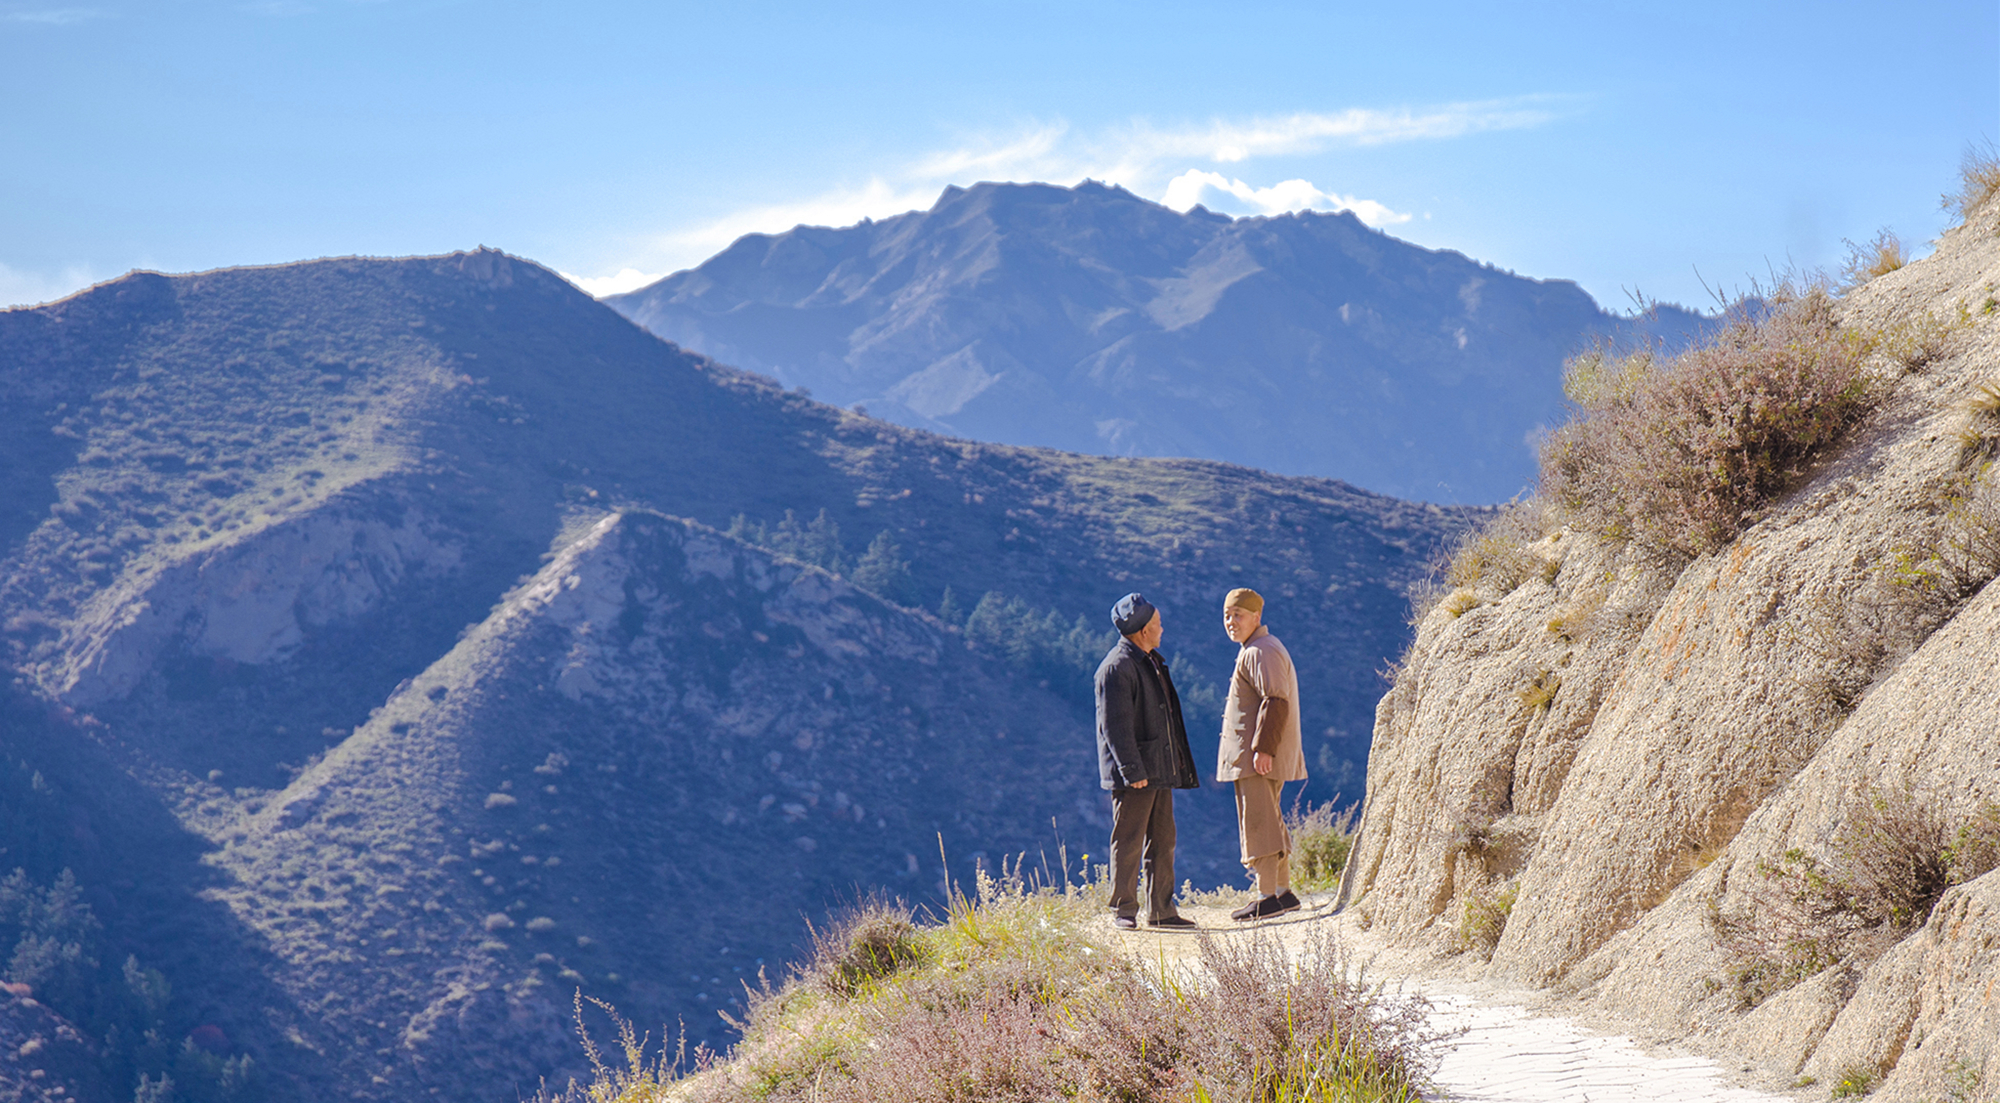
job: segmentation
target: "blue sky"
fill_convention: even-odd
[[[1538,277],[1575,279],[1612,309],[1630,306],[1627,292],[1710,306],[1701,282],[1731,290],[1786,264],[1837,266],[1844,246],[1887,226],[1920,247],[1946,224],[1938,204],[1968,143],[2000,138],[2000,6],[1994,3],[1314,4],[706,4],[457,0],[0,0],[0,304],[41,301],[135,268],[183,271],[345,254],[410,255],[490,245],[545,262],[601,293],[699,262],[742,232],[854,221],[929,205],[943,185],[989,179],[1114,180],[1149,198],[1240,213],[1346,205],[1392,234]]]

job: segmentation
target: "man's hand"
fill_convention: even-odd
[[[1253,768],[1258,775],[1268,775],[1274,767],[1274,758],[1269,754],[1259,752],[1253,756]]]
[[[1143,779],[1134,783],[1130,787],[1134,789],[1143,789],[1147,787],[1149,783],[1149,779]]]

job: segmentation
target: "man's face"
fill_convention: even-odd
[[[1241,644],[1246,641],[1261,623],[1261,614],[1238,606],[1229,606],[1224,611],[1224,622],[1225,632],[1232,641]]]
[[[1127,636],[1135,645],[1146,651],[1157,650],[1163,636],[1162,613],[1156,608],[1153,615],[1146,626]]]

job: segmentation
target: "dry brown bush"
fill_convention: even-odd
[[[1841,327],[1824,288],[1784,293],[1760,312],[1739,311],[1712,342],[1660,362],[1651,352],[1618,358],[1603,349],[1572,359],[1565,385],[1581,413],[1544,442],[1541,493],[1584,527],[1681,561],[1724,546],[1798,483],[1877,404],[1886,386],[1864,363],[1874,344],[1869,336]]]
[[[1841,270],[1841,288],[1851,290],[1864,285],[1874,279],[1900,269],[1908,263],[1909,257],[1903,242],[1891,229],[1884,226],[1870,242],[1862,243],[1844,240],[1849,252]]]
[[[1392,1000],[1358,978],[1329,933],[1310,940],[1296,956],[1269,938],[1205,938],[1195,967],[1150,966],[1124,957],[1086,932],[1102,921],[1095,885],[1040,888],[1004,871],[1001,878],[979,877],[979,901],[958,900],[941,922],[912,924],[914,951],[904,955],[905,935],[894,909],[863,909],[818,940],[819,951],[781,989],[754,991],[742,1041],[726,1060],[706,1052],[647,1058],[645,1042],[619,1021],[624,1068],[611,1067],[583,1032],[597,1080],[542,1099],[567,1103],[683,1103],[808,1100],[830,1103],[1114,1100],[1138,1103],[1305,1100],[1418,1103],[1443,1037],[1428,1029],[1423,1000]],[[900,968],[878,972],[884,945]]]
[[[2000,154],[1990,141],[1982,144],[1968,147],[1961,159],[1959,189],[1942,197],[1942,207],[1964,222],[2000,190]]]
[[[1860,968],[1925,921],[1946,889],[1988,871],[2000,857],[2000,806],[1985,805],[1954,832],[1934,809],[1908,789],[1870,789],[1859,795],[1834,835],[1829,858],[1821,859],[1796,848],[1774,861],[1759,861],[1742,892],[1748,906],[1733,915],[1711,910],[1710,922],[1732,961],[1728,974],[1742,1006],[1749,1007],[1842,961]]]

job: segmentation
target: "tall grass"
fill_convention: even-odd
[[[1356,978],[1330,934],[1312,940],[1295,956],[1268,938],[1204,938],[1192,965],[1177,966],[1133,960],[1101,938],[1100,886],[1038,883],[1016,871],[978,878],[975,898],[958,896],[946,915],[926,921],[883,902],[869,903],[815,938],[813,954],[782,986],[753,989],[740,1042],[726,1059],[705,1051],[662,1059],[622,1021],[618,1027],[623,1063],[605,1062],[583,1030],[596,1079],[543,1099],[582,1103],[631,1103],[769,1100],[881,1101],[1059,1100],[1415,1103],[1428,1080],[1441,1037],[1427,1029],[1422,1000],[1391,1000]]]

